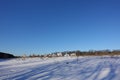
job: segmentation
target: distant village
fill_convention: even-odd
[[[53,53],[44,55],[36,55],[34,54],[27,57],[50,57],[48,58],[55,57],[63,57],[72,56],[70,57],[78,56],[76,57],[81,56],[101,56],[108,55],[112,56],[116,55],[120,55],[120,50],[114,50],[112,51],[108,50],[104,50],[94,51],[96,50],[82,51],[77,50],[75,51],[71,51],[57,52]]]
[[[37,54],[33,54],[29,55],[25,54],[22,56],[16,56],[12,54],[1,52],[0,53],[0,58],[29,58],[38,57],[43,58],[48,57],[46,58],[59,57],[66,57],[71,56],[72,57],[77,56],[75,57],[82,56],[101,56],[108,55],[112,56],[116,55],[120,55],[120,50],[114,50],[112,51],[108,50],[104,50],[94,51],[96,50],[82,51],[77,50],[75,51],[71,51],[57,52],[52,53],[48,54],[41,54],[43,55]]]

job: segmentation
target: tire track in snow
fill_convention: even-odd
[[[57,70],[57,68],[61,65],[59,64],[46,64],[48,65],[40,66],[42,65],[35,67],[37,68],[33,68],[29,73],[24,73],[26,74],[18,75],[20,76],[25,75],[23,77],[19,78],[16,79],[18,80],[26,79],[29,80],[34,80],[35,79],[36,80],[38,78],[46,77],[48,73],[49,75],[52,71]],[[13,79],[14,79],[14,78],[13,77]]]

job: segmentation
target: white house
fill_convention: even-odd
[[[65,57],[69,57],[69,54],[66,53],[64,56]]]
[[[62,55],[62,53],[57,53],[57,56],[61,57]]]
[[[76,56],[76,53],[71,53],[70,56]]]

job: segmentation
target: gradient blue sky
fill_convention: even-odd
[[[120,49],[120,0],[0,0],[0,51],[3,52],[13,53],[15,55],[21,55],[25,54],[29,55],[34,53],[39,54],[49,53],[57,51],[77,50],[81,50],[81,51],[93,49],[94,50],[111,49]]]

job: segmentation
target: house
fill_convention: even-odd
[[[62,53],[57,53],[58,58],[59,57],[62,57]]]
[[[69,57],[70,55],[66,53],[64,56],[65,57]]]
[[[70,56],[76,56],[76,53],[71,53]]]

